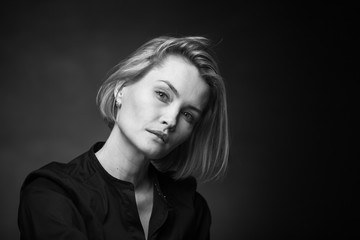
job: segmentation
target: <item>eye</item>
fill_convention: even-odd
[[[183,112],[183,114],[188,122],[192,123],[194,120],[194,118],[192,114],[188,112]]]
[[[168,100],[169,98],[169,97],[165,92],[161,91],[155,91],[156,94],[159,99],[164,102]]]

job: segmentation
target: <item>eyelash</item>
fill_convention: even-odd
[[[184,117],[185,115],[186,120],[190,122],[191,124],[194,120],[194,118],[192,114],[188,112],[183,112]]]
[[[156,92],[158,98],[162,101],[164,102],[168,100],[169,98],[169,97],[165,92],[161,91],[155,91],[155,94]]]

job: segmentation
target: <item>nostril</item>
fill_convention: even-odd
[[[161,117],[160,122],[168,131],[172,131],[176,128],[177,122],[177,120],[178,114],[175,115],[175,113],[173,114],[168,113],[166,114],[165,114]]]
[[[166,125],[164,129],[164,131],[166,131],[173,132],[176,128],[176,123],[174,122],[162,121],[161,123],[165,125]]]

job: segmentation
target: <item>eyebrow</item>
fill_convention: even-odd
[[[178,98],[179,96],[179,94],[177,90],[169,81],[165,80],[159,80],[159,81],[164,83],[168,85],[168,86],[173,92]],[[193,106],[189,106],[189,108],[197,112],[198,112],[199,115],[203,114],[201,113],[203,112],[199,109]]]
[[[168,86],[174,93],[178,98],[179,96],[179,94],[177,90],[169,81],[165,80],[159,80],[159,81],[164,83],[168,85]]]

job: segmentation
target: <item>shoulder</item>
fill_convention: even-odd
[[[209,206],[205,198],[198,192],[196,192],[194,202],[195,208],[199,214],[205,216],[209,218],[211,218],[211,215]]]
[[[79,157],[68,163],[62,163],[52,162],[30,173],[26,178],[20,190],[20,200],[18,210],[18,223],[21,235],[27,237],[32,236],[31,238],[51,239],[50,235],[54,237],[54,231],[68,233],[72,236],[77,236],[72,239],[84,239],[86,230],[82,216],[82,209],[87,206],[88,195],[82,183],[84,176],[75,176],[79,173],[86,172],[81,165],[83,159]]]
[[[80,155],[71,161],[67,163],[52,162],[30,173],[25,179],[22,185],[21,190],[22,195],[30,193],[36,191],[48,191],[62,193],[67,192],[83,182],[90,178],[93,173],[86,168],[84,162],[87,161],[86,153]]]

